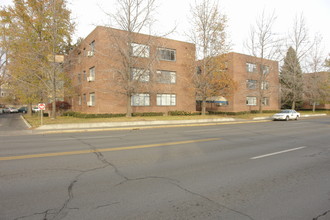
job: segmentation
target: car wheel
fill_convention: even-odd
[[[295,120],[298,120],[299,116],[296,116]]]
[[[284,120],[289,121],[289,116],[286,116],[286,119]]]

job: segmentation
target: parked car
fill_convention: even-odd
[[[27,107],[20,107],[18,110],[18,112],[23,113],[27,113],[28,110]]]
[[[36,106],[32,108],[32,112],[34,112],[35,113],[40,111],[41,110],[37,107],[39,106]]]
[[[283,110],[279,113],[277,113],[272,116],[273,120],[284,120],[289,121],[287,120],[293,119],[298,120],[299,116],[300,118],[300,113],[299,113],[294,110],[286,109],[288,110]]]
[[[6,107],[8,108],[4,108],[3,111],[5,113],[18,113],[18,109],[13,107]]]

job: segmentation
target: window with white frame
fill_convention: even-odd
[[[176,94],[157,94],[157,106],[175,106],[176,104]]]
[[[265,65],[261,65],[261,70],[263,74],[269,74],[270,70],[269,66]]]
[[[147,45],[135,43],[131,43],[131,55],[137,57],[143,57],[148,58],[150,55],[150,47]]]
[[[81,105],[82,103],[82,99],[80,95],[78,95],[78,105]]]
[[[150,78],[150,71],[145,69],[135,68],[131,68],[131,74],[132,80],[134,80],[142,82],[149,82]]]
[[[261,89],[264,90],[268,90],[269,89],[269,85],[268,81],[265,81],[261,82]]]
[[[246,63],[246,68],[247,72],[254,73],[258,72],[257,71],[257,65],[253,63]]]
[[[169,71],[159,70],[155,73],[157,73],[157,79],[156,79],[158,83],[171,84],[175,84],[176,82],[176,72],[172,71]]]
[[[256,89],[257,87],[257,80],[253,80],[249,79],[245,82],[247,82],[247,88],[250,89]]]
[[[267,97],[263,97],[262,102],[263,105],[265,106],[269,106],[269,98]]]
[[[95,106],[96,102],[95,93],[93,92],[94,93],[89,93],[89,101],[88,105],[91,106]]]
[[[141,93],[143,94],[133,94],[131,97],[131,106],[150,106],[150,96],[151,95],[147,94]]]
[[[93,67],[89,69],[89,74],[88,81],[95,81],[95,67]]]
[[[246,97],[246,105],[250,105],[253,106],[257,105],[257,98],[255,97]]]
[[[158,56],[160,60],[171,61],[175,61],[176,59],[176,50],[172,49],[162,48],[158,48],[157,50]]]

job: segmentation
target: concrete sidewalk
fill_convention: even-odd
[[[80,132],[93,131],[120,130],[143,129],[148,129],[164,127],[173,127],[196,126],[202,126],[222,124],[235,124],[257,122],[263,122],[272,120],[272,117],[256,117],[251,120],[243,119],[226,118],[210,119],[186,120],[174,120],[152,121],[144,121],[122,122],[110,122],[88,123],[82,123],[62,124],[44,125],[37,128],[33,129],[33,133],[43,134],[50,133],[59,133]],[[314,117],[327,116],[327,114],[315,114],[313,115],[301,115],[302,118],[309,117]]]

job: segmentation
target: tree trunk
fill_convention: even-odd
[[[293,101],[292,104],[292,110],[295,110],[295,103],[297,102]]]
[[[126,117],[132,117],[132,112],[131,99],[131,95],[128,94],[127,97],[127,108]]]
[[[201,105],[202,109],[202,115],[205,115],[206,113],[206,99],[207,98],[203,97],[202,102],[202,107]]]
[[[313,110],[312,108],[314,114],[316,107],[316,102],[313,102]]]

